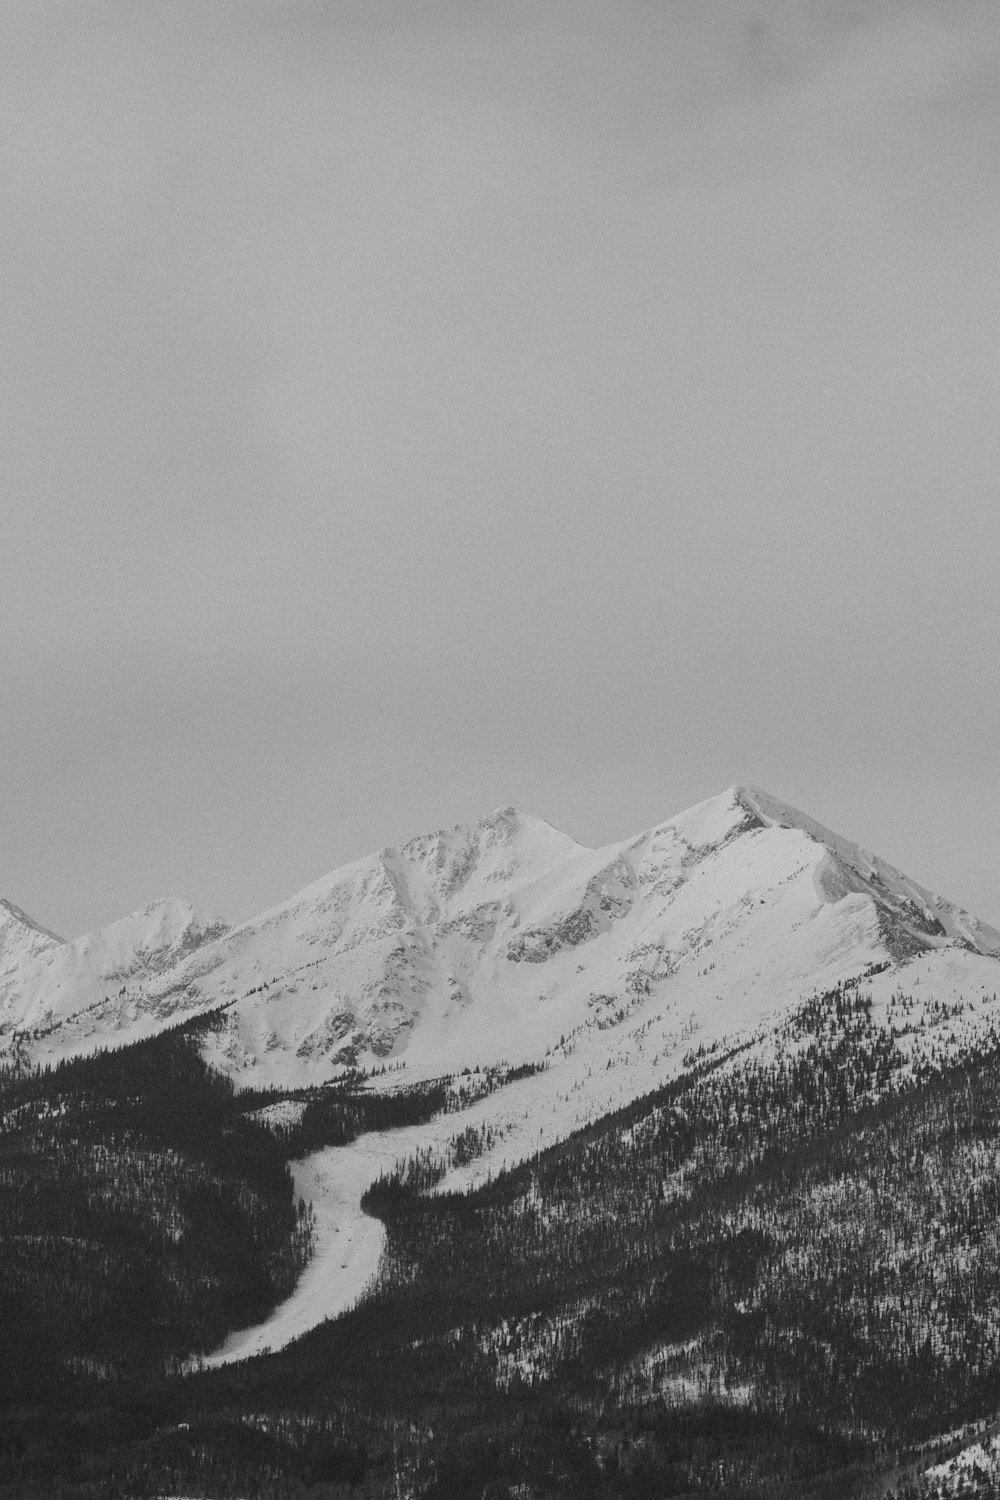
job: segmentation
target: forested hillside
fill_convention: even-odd
[[[1000,1041],[948,1067],[913,1066],[903,1044],[912,999],[900,991],[888,1023],[875,1023],[863,980],[815,997],[790,1016],[770,1058],[744,1049],[691,1052],[683,1077],[469,1195],[421,1196],[414,1184],[434,1178],[434,1162],[406,1163],[371,1190],[368,1207],[385,1219],[390,1237],[379,1286],[360,1307],[277,1355],[203,1374],[164,1373],[165,1363],[281,1293],[305,1252],[309,1221],[293,1206],[283,1157],[296,1138],[256,1123],[267,1102],[236,1094],[202,1067],[185,1032],[4,1086],[5,1325],[8,1341],[0,1472],[8,1494],[153,1494],[467,1497],[862,1496],[882,1472],[900,1492],[915,1482],[905,1460],[924,1439],[991,1416],[1000,1404]],[[447,1107],[461,1080],[378,1106],[361,1104],[362,1079],[323,1098],[312,1127],[363,1129],[385,1113]]]
[[[211,1346],[234,1324],[263,1314],[292,1288],[309,1252],[310,1226],[307,1206],[294,1203],[285,1155],[269,1131],[240,1113],[232,1085],[200,1061],[195,1028],[188,1027],[139,1044],[24,1075],[10,1070],[0,1077],[0,1299],[0,1388],[6,1400],[26,1400],[89,1380],[117,1379],[171,1364]]]

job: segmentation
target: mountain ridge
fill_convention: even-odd
[[[507,805],[473,822],[421,835],[335,869],[257,917],[231,927],[176,901],[157,902],[101,931],[31,957],[0,982],[0,1043],[34,1030],[37,1056],[64,1055],[100,1044],[101,1036],[142,1035],[183,1016],[225,1005],[226,1022],[211,1044],[213,1064],[244,1079],[288,1086],[319,1082],[348,1067],[400,1058],[424,1073],[434,1065],[536,1057],[613,995],[647,993],[677,976],[730,931],[740,933],[734,947],[764,943],[763,965],[780,968],[781,953],[801,955],[775,984],[777,994],[807,986],[810,974],[834,973],[823,954],[856,949],[855,969],[876,961],[905,962],[925,952],[957,948],[986,957],[1000,955],[1000,933],[902,874],[897,868],[756,786],[739,783],[654,827],[594,850],[546,823]],[[782,888],[796,882],[798,907],[767,928],[766,913],[782,905]]]
[[[17,905],[6,899],[0,899],[0,984],[4,975],[17,970],[22,964],[62,943],[62,939],[35,921]]]
[[[0,975],[0,1033],[54,1025],[98,1004],[102,996],[162,972],[200,944],[228,930],[227,925],[200,912],[174,897],[153,902],[105,927],[70,941],[57,940],[37,947],[17,966]]]

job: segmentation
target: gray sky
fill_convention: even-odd
[[[253,914],[348,858],[512,801],[591,844],[625,836],[739,780],[757,781],[996,923],[1000,915],[998,590],[1000,586],[1000,14],[992,0],[600,0],[238,0],[4,0],[0,13],[0,460],[2,475],[0,892],[70,936],[171,892],[235,919]]]

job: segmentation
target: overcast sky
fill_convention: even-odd
[[[1000,924],[1000,14],[994,0],[502,0],[3,0],[0,6],[0,400],[2,488],[0,892],[69,937],[169,893],[234,919],[249,916],[349,858],[512,801],[590,844],[624,837],[742,779],[760,784]]]

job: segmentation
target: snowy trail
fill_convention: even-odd
[[[376,1273],[386,1236],[381,1222],[362,1213],[359,1200],[384,1165],[366,1139],[367,1150],[359,1150],[360,1142],[347,1147],[328,1148],[292,1165],[296,1196],[312,1202],[315,1215],[315,1251],[292,1296],[279,1306],[265,1323],[232,1334],[218,1351],[204,1360],[206,1366],[216,1366],[278,1350],[326,1319],[346,1311],[357,1302]],[[390,1165],[398,1153],[393,1150]]]
[[[361,1211],[361,1197],[380,1174],[390,1172],[400,1160],[425,1149],[444,1155],[455,1132],[470,1124],[491,1123],[508,1140],[513,1160],[524,1156],[543,1139],[537,1122],[530,1123],[532,1104],[552,1093],[552,1074],[529,1076],[458,1114],[444,1114],[424,1124],[365,1134],[347,1146],[326,1148],[291,1164],[296,1196],[312,1203],[315,1216],[314,1253],[293,1294],[261,1324],[232,1333],[220,1348],[201,1362],[209,1368],[279,1350],[324,1321],[341,1315],[356,1304],[376,1276],[386,1237],[383,1224]],[[467,1188],[500,1164],[501,1145],[496,1152],[448,1174],[447,1183]],[[562,1138],[572,1126],[569,1100],[563,1099],[544,1128],[544,1141]],[[571,1071],[575,1077],[580,1065],[577,1059]]]
[[[315,1251],[294,1292],[264,1323],[231,1334],[222,1347],[203,1361],[208,1368],[278,1350],[326,1320],[338,1316],[355,1305],[376,1275],[386,1238],[382,1222],[363,1213],[360,1200],[370,1184],[404,1157],[425,1146],[440,1147],[454,1128],[453,1116],[444,1124],[425,1125],[365,1135],[347,1146],[326,1148],[292,1165],[296,1196],[312,1202],[315,1218]]]

